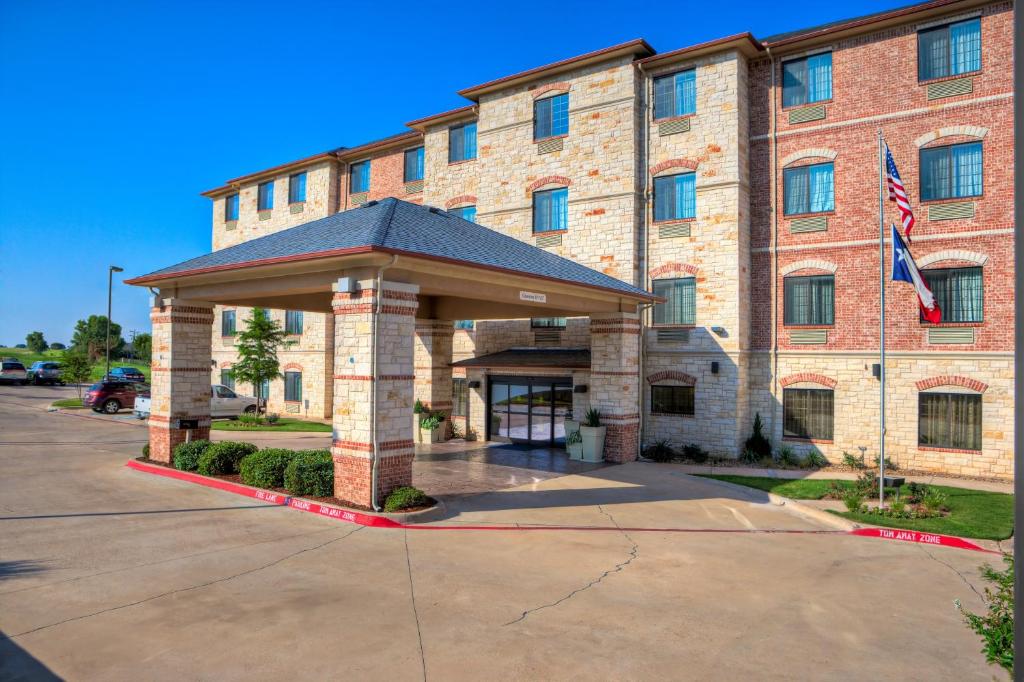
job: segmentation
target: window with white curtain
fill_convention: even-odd
[[[656,120],[691,114],[696,112],[696,88],[695,69],[691,69],[654,79],[654,97],[655,101],[654,114]]]
[[[983,192],[983,151],[981,142],[966,143],[921,149],[920,155],[921,201],[981,196]]]
[[[533,192],[533,233],[567,230],[567,203],[568,191],[566,187],[551,190]]]
[[[695,218],[695,173],[685,173],[675,175],[656,177],[654,181],[654,220],[659,221],[691,218]]]
[[[796,106],[832,99],[832,52],[825,53],[783,62],[783,107]]]
[[[981,267],[964,267],[961,268],[927,269],[920,272],[930,288],[941,311],[941,322],[983,322],[983,280]]]
[[[919,445],[927,446],[981,451],[982,445],[982,398],[980,394],[923,392],[919,394]]]
[[[918,52],[919,80],[923,81],[979,71],[981,67],[981,23],[979,18],[968,20],[923,30],[918,33]]]
[[[784,195],[784,215],[794,215],[834,211],[834,170],[832,162],[823,163],[784,169],[783,173]]]
[[[653,308],[653,321],[655,325],[694,325],[696,316],[695,310],[696,302],[696,280],[693,276],[685,278],[653,280],[652,287],[654,295],[666,299],[665,303],[656,303]]]
[[[784,278],[784,325],[820,325],[825,326],[834,324],[834,275],[794,276]]]
[[[829,389],[785,388],[783,392],[783,437],[806,439],[833,440],[834,406],[834,392]]]

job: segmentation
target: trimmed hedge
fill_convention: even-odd
[[[174,449],[172,457],[173,466],[179,470],[193,472],[197,470],[200,459],[209,447],[212,445],[210,441],[203,439],[180,444]]]
[[[290,494],[317,497],[329,497],[334,495],[334,465],[330,450],[304,450],[296,452],[286,468],[284,474],[284,486]]]
[[[199,458],[197,470],[202,475],[221,475],[238,473],[241,460],[256,451],[258,447],[250,443],[226,441],[210,445]]]
[[[429,498],[423,492],[416,488],[409,486],[404,486],[395,489],[388,495],[384,504],[384,512],[395,512],[410,508],[424,506],[429,503]]]
[[[293,450],[278,448],[268,448],[250,454],[241,461],[240,470],[242,482],[248,485],[264,488],[278,488],[283,486],[285,470],[296,454]]]

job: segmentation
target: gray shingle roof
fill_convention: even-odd
[[[633,296],[652,298],[649,293],[607,275],[439,209],[413,204],[393,198],[383,200],[251,240],[167,267],[129,281],[139,283],[194,271],[229,269],[265,261],[320,254],[327,256],[348,249],[355,250],[369,248],[386,252],[395,252],[454,261],[621,292]]]

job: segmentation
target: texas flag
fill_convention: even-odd
[[[895,225],[891,225],[893,250],[893,260],[892,281],[905,281],[913,285],[918,298],[922,315],[926,321],[935,324],[941,322],[941,312],[929,287],[922,277],[907,247]]]

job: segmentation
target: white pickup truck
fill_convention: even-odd
[[[230,418],[234,419],[243,414],[256,414],[258,400],[254,397],[237,395],[230,387],[217,384],[211,387],[211,396],[210,409],[211,417]],[[136,395],[133,412],[137,419],[146,419],[150,416],[151,404],[151,398],[149,393]]]

